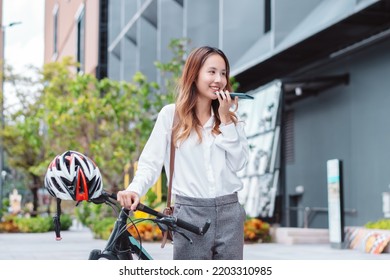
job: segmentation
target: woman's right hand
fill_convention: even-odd
[[[135,211],[140,201],[139,195],[133,191],[123,190],[124,191],[119,191],[117,194],[117,199],[119,203],[120,203],[122,207],[129,209],[132,211]]]
[[[232,122],[231,116],[230,113],[230,109],[234,104],[236,109],[237,107],[238,109],[238,97],[235,97],[233,100],[230,95],[230,92],[226,90],[227,91],[217,91],[215,92],[218,98],[219,104],[218,112],[222,123],[224,124],[228,124]]]

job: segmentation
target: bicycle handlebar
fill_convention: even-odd
[[[208,219],[203,226],[204,227],[198,227],[183,220],[172,217],[175,218],[176,224],[179,227],[185,229],[198,235],[203,235],[207,232],[209,228],[211,223]],[[137,210],[153,215],[160,218],[167,217],[169,217],[168,216],[156,211],[141,203],[139,203],[137,207]]]
[[[204,227],[198,227],[183,220],[175,218],[176,217],[166,215],[151,208],[141,203],[140,202],[137,206],[136,210],[138,210],[157,217],[158,218],[172,217],[178,227],[185,229],[198,235],[203,235],[207,232],[209,228],[211,223],[210,219],[207,219],[207,220],[203,226]],[[105,202],[108,198],[113,198],[111,199],[117,200],[117,196],[115,193],[111,193],[103,192],[101,197],[92,200],[92,202],[97,203],[101,203]]]

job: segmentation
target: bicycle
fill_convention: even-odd
[[[170,230],[181,235],[191,243],[193,241],[180,229],[184,229],[199,235],[203,235],[208,231],[211,221],[208,219],[202,227],[198,227],[192,224],[172,216],[169,216],[155,210],[141,203],[139,203],[137,207],[137,211],[141,211],[157,218],[144,218],[132,220],[130,216],[130,210],[123,208],[122,207],[119,213],[113,229],[108,239],[106,247],[102,250],[96,249],[92,250],[89,255],[89,260],[98,260],[102,259],[113,260],[133,260],[136,256],[140,260],[153,260],[152,256],[143,248],[141,238],[138,240],[129,232],[127,220],[130,219],[130,226],[134,226],[137,232],[136,224],[148,220],[157,224],[161,231]],[[103,191],[102,195],[98,198],[92,200],[90,201],[96,204],[100,204],[104,203],[113,207],[117,206],[116,198],[116,194],[110,194]]]

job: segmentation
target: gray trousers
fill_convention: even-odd
[[[200,236],[185,230],[181,229],[193,242],[192,244],[182,236],[175,232],[173,238],[174,249],[173,250],[173,260],[188,260],[192,259],[205,260],[243,260],[244,231],[245,211],[238,201],[237,193],[228,195],[215,198],[202,199],[189,197],[185,197],[176,195],[174,214],[173,215],[178,218],[191,223],[197,226],[203,226],[207,219],[211,220],[210,228],[204,236]]]

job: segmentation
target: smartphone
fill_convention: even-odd
[[[254,99],[254,97],[250,95],[243,93],[231,92],[230,95],[233,100],[236,96],[240,99]]]
[[[233,98],[234,99],[237,95],[239,98],[240,99],[254,99],[254,97],[250,95],[243,93],[231,92],[233,93],[230,93],[231,98]]]

